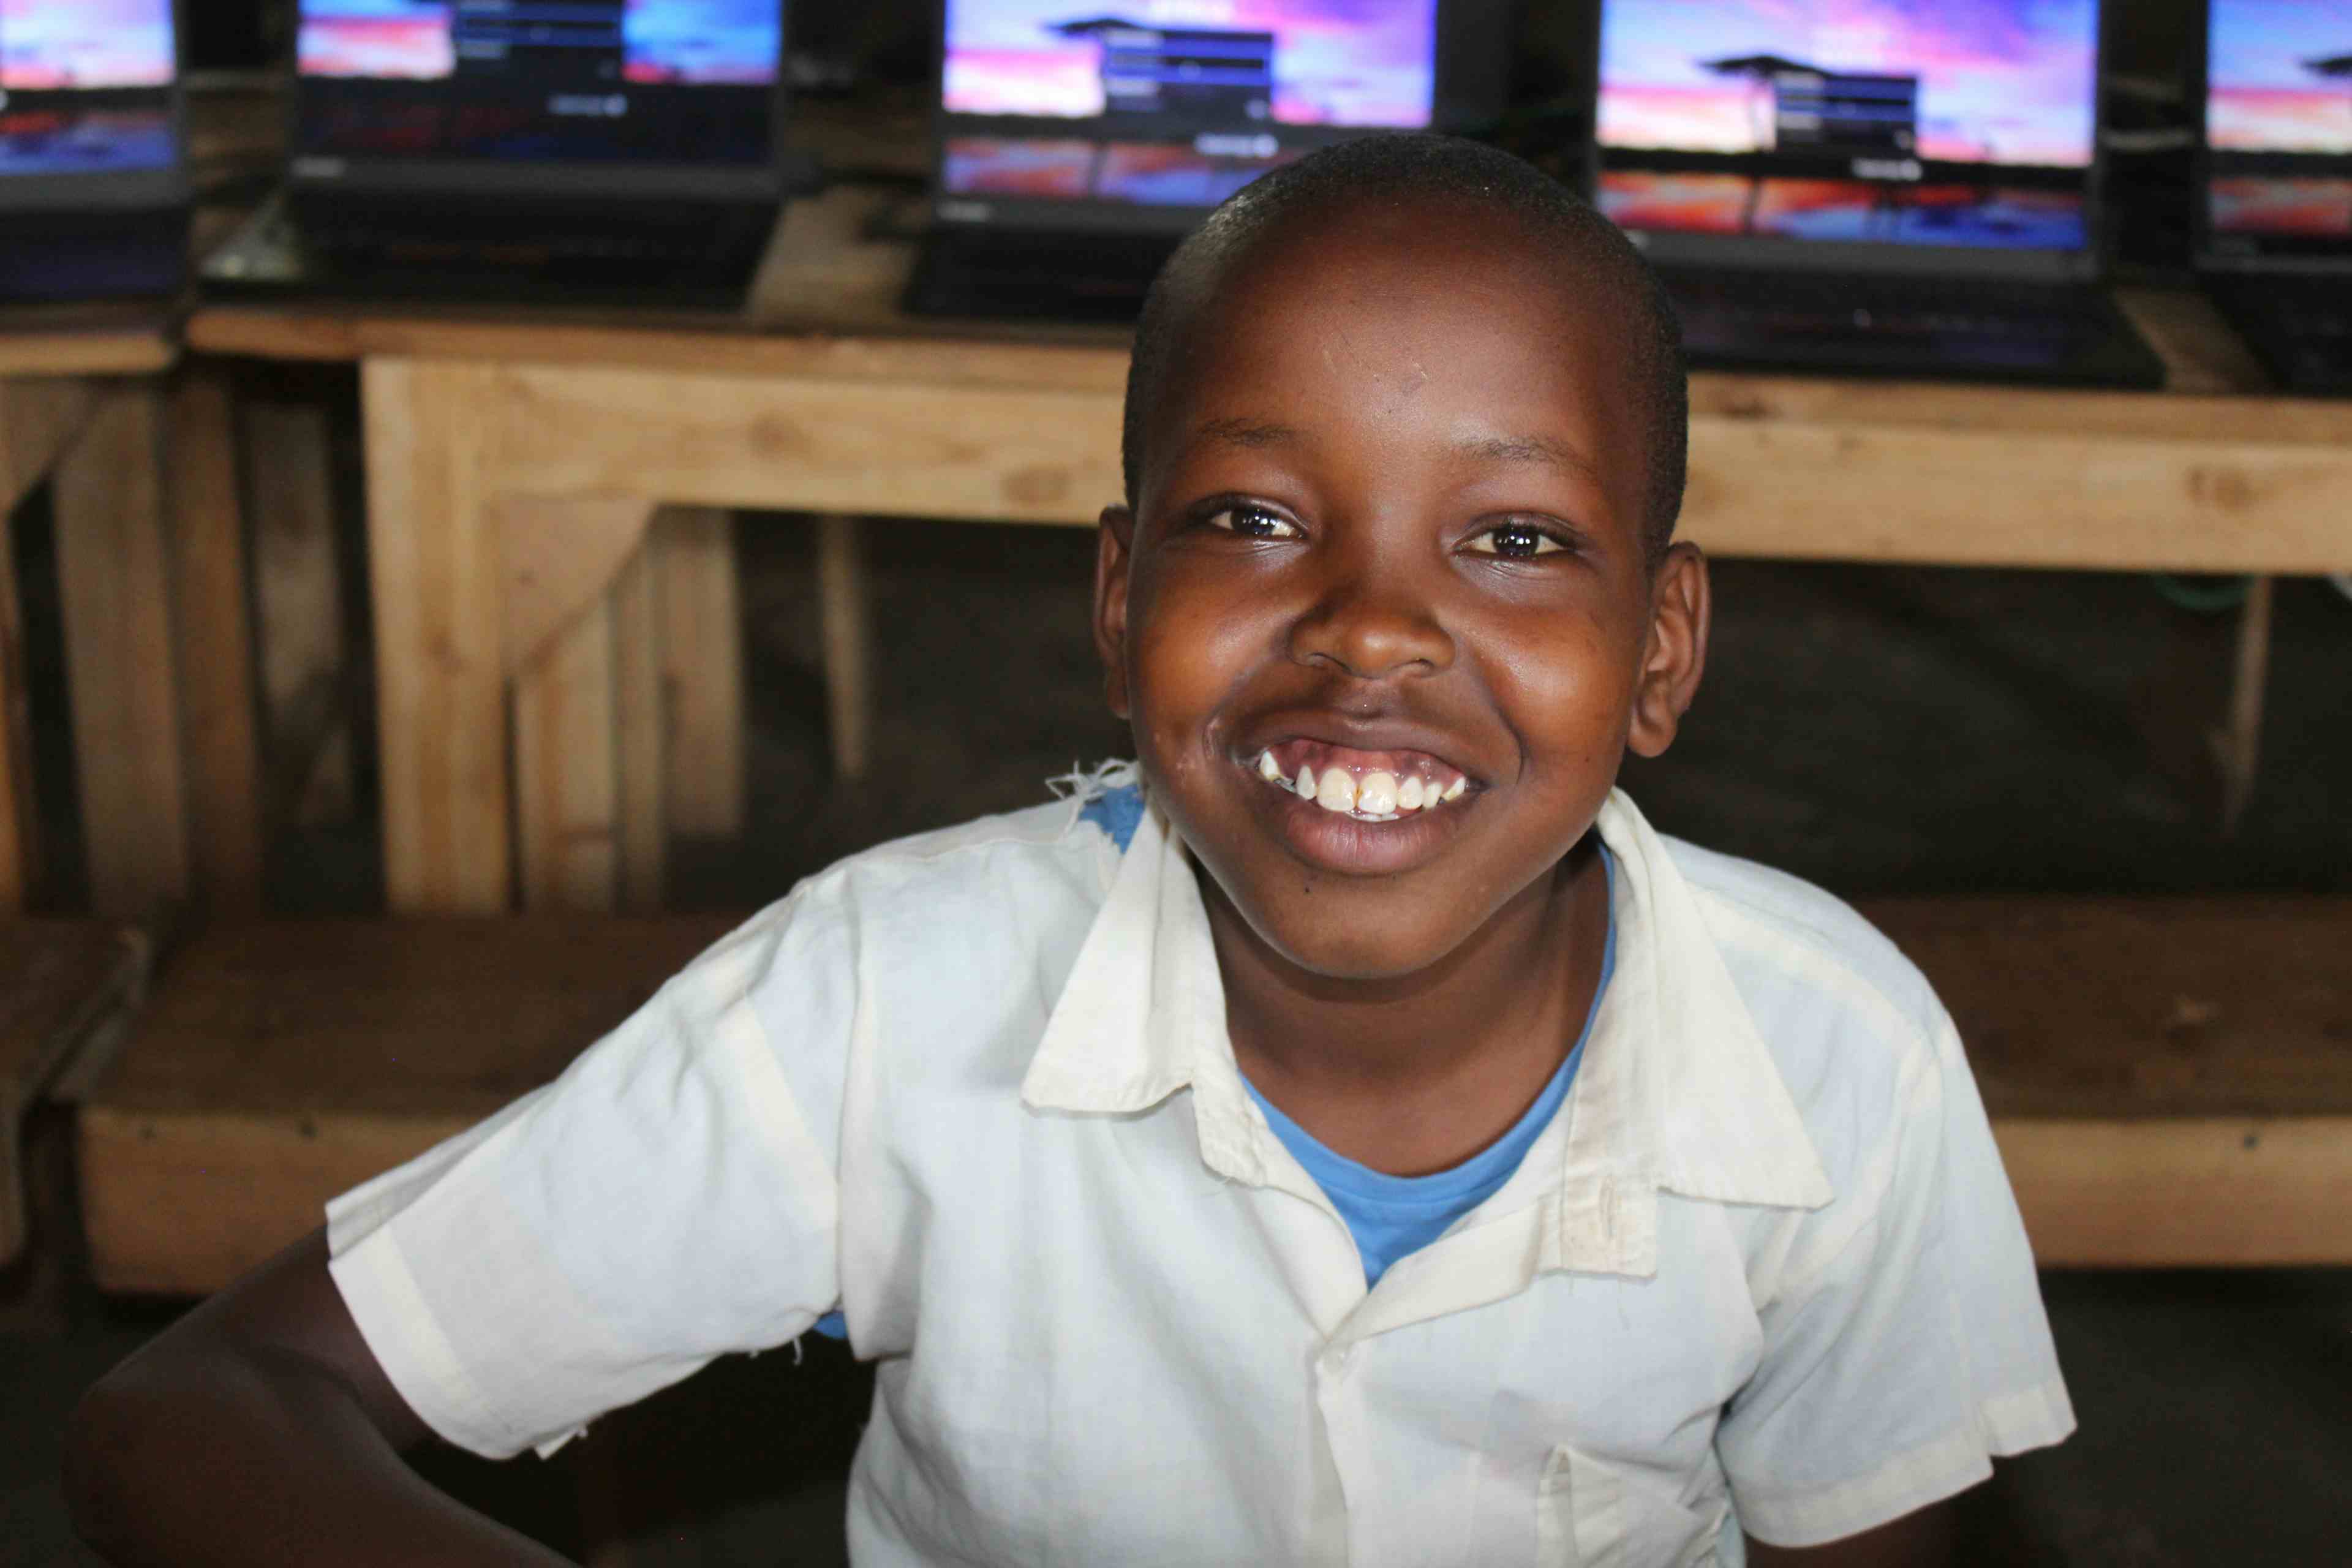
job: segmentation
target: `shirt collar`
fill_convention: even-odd
[[[1732,1204],[1814,1208],[1833,1194],[1801,1116],[1706,926],[1696,897],[1658,836],[1622,792],[1612,792],[1596,821],[1619,866],[1614,896],[1618,959],[1571,1091],[1556,1186],[1543,1199],[1558,1210],[1543,1247],[1548,1264],[1645,1275],[1654,1268],[1654,1193]],[[1248,1103],[1224,1026],[1223,989],[1206,915],[1185,848],[1159,810],[1145,811],[1034,1056],[1022,1091],[1032,1108],[1081,1113],[1138,1113],[1190,1087],[1204,1162],[1232,1180],[1265,1184],[1274,1142]]]

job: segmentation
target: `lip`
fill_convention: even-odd
[[[1387,877],[1409,871],[1437,856],[1475,808],[1485,786],[1478,774],[1451,760],[1459,742],[1430,727],[1392,721],[1357,722],[1325,715],[1277,717],[1255,730],[1251,742],[1229,757],[1250,808],[1297,859],[1318,870],[1348,877]],[[1294,741],[1363,752],[1421,754],[1469,781],[1468,794],[1440,807],[1420,810],[1385,821],[1370,822],[1324,807],[1258,775],[1256,761],[1260,752]]]
[[[1474,793],[1486,783],[1477,770],[1464,765],[1454,753],[1456,739],[1433,727],[1391,720],[1356,721],[1339,714],[1278,716],[1255,728],[1236,752],[1237,760],[1253,768],[1261,751],[1296,741],[1369,752],[1404,752],[1423,754],[1441,767],[1467,779]]]

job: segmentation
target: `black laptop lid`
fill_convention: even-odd
[[[1129,5],[1083,0],[946,0],[942,20],[933,213],[942,224],[1181,233],[1244,184],[1319,146],[1379,130],[1464,127],[1497,112],[1506,85],[1507,5],[1500,0],[1139,0]]]
[[[2200,259],[2206,267],[2352,271],[2352,0],[2210,0],[2205,77],[2205,151],[2200,232]]]
[[[1594,149],[1596,200],[1660,260],[1701,264],[2062,279],[2095,272],[2099,4],[2089,0],[1601,0]]]
[[[136,210],[175,206],[185,200],[173,0],[0,0],[0,212]]]
[[[568,197],[764,199],[779,195],[784,0],[300,0],[290,176],[296,190]]]

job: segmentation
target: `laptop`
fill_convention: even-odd
[[[215,292],[440,297],[733,307],[740,305],[773,229],[787,180],[781,134],[784,0],[299,0],[288,171],[279,195],[204,267],[204,280]]]
[[[188,217],[173,0],[0,0],[0,300],[41,301],[169,296],[187,279]]]
[[[2352,394],[2352,5],[2334,0],[2210,0],[2204,95],[2204,150],[2198,184],[2197,266],[2211,296],[2284,386],[2296,392]]]
[[[1601,0],[1593,156],[1595,199],[1657,262],[1675,297],[1695,366],[2141,386],[2160,385],[2164,369],[2101,289],[2097,116],[2101,25],[2097,0]]]
[[[1498,112],[1507,85],[1508,5],[1500,0],[1143,0],[1092,10],[1081,0],[944,0],[929,221],[906,300],[909,310],[938,315],[1129,321],[1139,312],[1148,285],[1185,233],[1226,197],[1264,173],[1324,145],[1379,130],[1465,127]]]

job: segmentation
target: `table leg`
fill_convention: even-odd
[[[2250,578],[2247,595],[2241,611],[2229,705],[2224,724],[2212,737],[2222,785],[2221,827],[2225,837],[2234,835],[2250,801],[2258,771],[2262,723],[2272,629],[2273,579],[2265,574]]]
[[[328,412],[317,402],[247,396],[239,408],[244,464],[252,511],[253,595],[257,612],[261,692],[270,744],[272,784],[268,794],[276,820],[308,823],[342,818],[351,809],[354,787],[347,688],[349,655],[337,553]]]
[[[368,470],[370,552],[376,652],[387,902],[395,913],[497,913],[507,910],[513,888],[498,539],[486,494],[486,447],[497,421],[497,376],[488,367],[463,363],[378,360],[362,370]]]
[[[58,562],[73,726],[93,904],[101,914],[142,915],[187,893],[190,864],[164,490],[163,391],[156,385],[124,382],[107,388],[80,439],[65,454],[54,479]]]
[[[226,910],[257,910],[260,905],[264,800],[247,588],[245,521],[237,485],[232,395],[226,375],[216,365],[184,369],[172,387],[168,441],[173,546],[172,572],[182,735],[184,742],[192,858],[198,885],[207,904]]]
[[[682,836],[732,840],[744,831],[746,788],[743,690],[743,637],[734,549],[735,516],[723,509],[672,507],[658,513],[651,539],[658,599],[660,673],[664,696],[666,763],[665,806],[668,827]]]
[[[607,597],[576,616],[516,676],[514,729],[523,901],[529,909],[609,911],[616,901],[618,861],[618,742],[614,616]]]
[[[870,643],[865,577],[856,521],[846,517],[826,516],[817,519],[819,571],[829,723],[836,776],[854,781],[865,776],[870,757]]]

